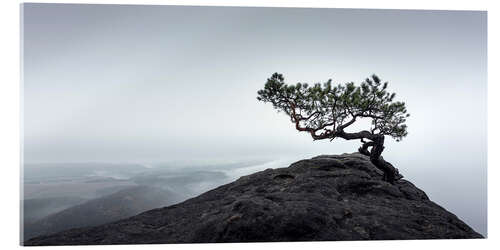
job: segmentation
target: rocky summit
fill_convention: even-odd
[[[94,244],[125,244],[235,242],[311,241],[370,240],[436,239],[484,238],[453,214],[431,201],[423,191],[404,179],[398,180],[394,185],[382,180],[382,172],[373,165],[366,156],[356,153],[339,155],[324,155],[296,162],[285,168],[269,169],[242,177],[237,180],[175,205],[151,210],[129,218],[95,227],[77,228],[50,235],[36,237],[25,242],[24,245],[71,245]]]

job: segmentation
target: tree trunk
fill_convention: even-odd
[[[381,169],[384,173],[384,180],[392,184],[397,180],[402,178],[398,170],[394,167],[389,162],[385,161],[381,155],[384,149],[384,136],[382,135],[374,139],[373,144],[371,151],[369,155],[370,156],[370,160],[377,168]],[[359,151],[362,153],[364,152]]]
[[[337,131],[337,137],[343,138],[347,140],[356,139],[368,139],[372,141],[367,142],[363,142],[363,145],[357,150],[362,154],[370,157],[370,161],[378,168],[384,172],[384,180],[392,184],[403,177],[395,167],[391,164],[383,159],[381,155],[384,149],[384,135],[377,134],[373,134],[367,131],[363,131],[356,133],[346,133],[343,131]],[[372,147],[370,152],[367,148]]]

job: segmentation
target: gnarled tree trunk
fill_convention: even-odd
[[[362,154],[370,157],[370,161],[378,168],[384,172],[384,180],[392,184],[404,176],[400,175],[398,169],[388,162],[384,160],[381,155],[384,149],[384,135],[377,134],[373,134],[367,131],[363,131],[356,133],[347,133],[343,131],[337,131],[337,137],[343,138],[347,140],[358,139],[362,140],[363,145],[357,150]],[[371,141],[364,142],[364,139],[367,139]],[[371,150],[367,149],[371,146]]]

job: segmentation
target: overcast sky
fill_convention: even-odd
[[[397,93],[396,99],[406,102],[411,118],[407,121],[409,136],[398,144],[388,137],[384,158],[394,164],[405,177],[427,192],[431,198],[458,215],[482,234],[486,234],[486,177],[487,165],[486,103],[487,79],[486,12],[270,8],[81,5],[39,4],[25,4],[23,8],[24,124],[24,162],[70,162],[95,161],[118,162],[145,162],[204,159],[236,159],[254,157],[297,158],[356,151],[360,142],[334,141],[314,142],[306,133],[297,133],[284,113],[276,113],[270,104],[258,103],[256,93],[273,72],[283,73],[287,82],[323,82],[331,78],[336,83],[359,82],[374,73],[389,83],[389,90]]]

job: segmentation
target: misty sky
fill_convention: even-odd
[[[389,83],[389,90],[397,93],[396,99],[405,101],[411,117],[407,120],[409,136],[399,143],[387,138],[384,158],[394,164],[406,178],[428,193],[431,199],[453,212],[481,233],[486,234],[486,184],[487,162],[486,104],[487,78],[487,12],[274,8],[141,6],[24,4],[23,9],[23,109],[24,162],[147,162],[181,160],[291,157],[297,159],[323,154],[333,154],[356,151],[360,141],[350,142],[341,140],[313,142],[309,135],[296,132],[286,115],[275,112],[270,104],[258,103],[256,93],[273,72],[283,73],[287,82],[323,82],[331,78],[336,83],[359,82],[374,73]]]

